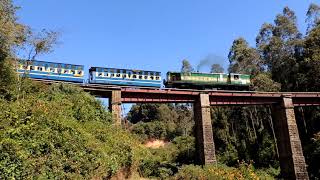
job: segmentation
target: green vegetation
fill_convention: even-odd
[[[21,99],[10,100],[0,99],[0,107],[3,113],[0,114],[0,173],[3,178],[30,178],[34,177],[47,179],[56,178],[68,178],[72,179],[100,177],[110,177],[123,168],[130,167],[136,162],[138,162],[139,153],[143,153],[143,149],[141,149],[137,140],[128,133],[112,125],[110,114],[106,111],[99,101],[93,97],[79,89],[71,86],[61,84],[49,86],[49,87],[39,84],[35,84],[25,80],[22,85],[20,93]]]
[[[320,63],[320,7],[315,4],[311,4],[307,12],[307,20],[308,26],[307,33],[304,37],[299,31],[297,25],[297,18],[292,10],[286,6],[282,13],[277,15],[273,23],[267,23],[263,24],[256,38],[256,47],[250,47],[248,42],[243,38],[234,39],[228,56],[230,64],[228,70],[236,73],[251,74],[252,79],[251,84],[251,89],[258,91],[320,91],[320,80],[319,75]],[[239,168],[231,170],[224,166],[202,168],[191,165],[187,166],[183,165],[176,175],[176,179],[191,179],[193,178],[214,179],[223,174],[214,174],[220,171],[229,175],[236,172],[241,175],[235,177],[248,179],[253,178],[257,175],[263,178],[273,178],[279,175],[279,170],[278,153],[271,113],[271,107],[267,106],[249,106],[247,107],[212,107],[211,112],[213,123],[214,138],[218,162],[229,166]],[[309,177],[314,178],[319,177],[320,173],[317,163],[319,159],[319,137],[320,125],[319,123],[320,111],[319,107],[296,107],[295,110],[296,117],[305,156],[308,167]],[[132,127],[150,126],[153,123],[163,122],[160,115],[151,121],[147,120],[148,115]],[[251,162],[249,166],[256,170],[253,177],[245,176],[246,172],[240,170],[242,166],[237,162],[242,161],[247,162]],[[172,133],[177,136],[193,136],[192,129],[193,125],[191,120],[183,123],[188,129],[186,134]],[[187,60],[183,60],[181,72],[192,72],[193,69]],[[172,116],[171,121],[165,120],[172,124],[172,129],[179,128],[175,123],[179,123],[176,116]],[[212,66],[212,72],[221,72],[221,68],[216,64]],[[155,138],[154,132],[150,132],[143,135],[144,140],[149,137]],[[146,110],[150,114],[156,114],[159,110],[156,108]],[[142,105],[138,105],[140,113],[147,109]],[[169,142],[175,139],[171,137],[166,137]],[[191,115],[192,108],[186,106]],[[128,119],[135,116],[132,111]],[[174,104],[167,107],[176,108]],[[140,137],[142,134],[134,130]],[[178,115],[180,116],[189,117],[189,115]],[[183,164],[194,163],[192,162],[184,162]],[[134,119],[131,123],[137,123]],[[165,136],[159,137],[157,138],[165,138]],[[160,127],[164,128],[163,123]],[[162,114],[171,114],[169,112]],[[210,171],[207,169],[215,169]]]
[[[176,175],[172,179],[180,180],[187,179],[206,179],[204,180],[217,179],[221,180],[228,179],[236,179],[243,180],[247,179],[251,180],[264,179],[274,179],[274,176],[272,176],[264,172],[259,171],[255,171],[253,166],[251,165],[253,164],[249,164],[242,162],[238,164],[237,168],[228,167],[223,165],[213,166],[204,166],[203,168],[199,166],[189,165],[183,166]]]
[[[57,40],[57,33],[45,30],[39,33],[31,32],[29,27],[19,23],[15,14],[16,8],[10,0],[1,0],[0,5],[0,169],[0,179],[106,179],[122,174],[122,178],[135,176],[150,178],[171,179],[272,179],[279,175],[279,164],[270,107],[264,106],[236,107],[213,107],[211,112],[218,165],[201,167],[193,164],[196,156],[195,149],[194,127],[192,106],[188,104],[137,104],[132,107],[127,117],[130,123],[129,130],[124,130],[114,125],[110,114],[101,103],[92,96],[76,87],[63,84],[47,85],[19,77],[14,72],[17,50],[28,49],[29,59],[33,59],[41,54],[51,52]],[[229,72],[247,73],[252,75],[252,89],[260,91],[320,91],[319,69],[320,61],[320,25],[319,21],[320,7],[312,3],[307,13],[308,30],[304,38],[297,29],[295,13],[286,7],[281,14],[277,15],[274,24],[263,24],[256,40],[256,47],[250,47],[244,38],[237,39],[233,42],[229,55]],[[320,107],[302,107],[295,110],[309,173],[311,178],[319,178],[320,142]],[[153,149],[144,147],[144,143],[155,139],[164,141],[163,147]],[[194,70],[188,61],[184,59],[182,72],[190,72]],[[216,64],[211,67],[213,72],[222,72],[222,67]]]

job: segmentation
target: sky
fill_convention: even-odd
[[[60,32],[59,44],[51,54],[39,56],[38,60],[67,63],[82,64],[87,67],[96,66],[150,70],[161,71],[163,75],[168,71],[180,71],[182,59],[188,59],[195,68],[203,59],[209,56],[214,57],[214,63],[218,63],[227,68],[228,64],[227,56],[233,41],[239,37],[245,38],[251,46],[255,46],[255,38],[262,24],[266,22],[272,23],[276,15],[282,12],[283,7],[288,6],[295,11],[298,18],[299,29],[305,33],[305,15],[310,2],[320,4],[320,0],[315,1],[305,0],[244,0],[240,1],[234,0],[148,0],[49,0],[42,1],[37,0],[14,0],[15,4],[21,7],[18,13],[19,21],[30,26],[34,30],[39,32],[43,28]],[[200,71],[208,71],[209,67],[203,67]]]

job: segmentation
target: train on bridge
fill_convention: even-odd
[[[83,65],[69,64],[34,60],[30,61],[23,60],[19,60],[17,64],[17,72],[22,76],[27,76],[33,79],[70,82],[75,83],[81,83],[96,84],[120,86],[148,87],[159,88],[163,87],[170,88],[199,89],[224,89],[245,90],[249,90],[250,82],[250,75],[233,73],[211,73],[189,72],[167,72],[166,79],[162,80],[161,72],[157,71],[112,68],[104,67],[91,67],[88,71],[88,80],[85,79],[85,70]]]

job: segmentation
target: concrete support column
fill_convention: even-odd
[[[273,119],[275,126],[275,130],[277,138],[277,142],[279,151],[279,158],[282,178],[287,179],[309,179],[306,167],[305,159],[303,153],[300,139],[295,117],[294,108],[292,101],[291,95],[285,95],[282,98],[281,104],[273,105]]]
[[[117,125],[121,125],[121,91],[119,90],[114,90],[113,92],[112,90],[111,97],[109,99],[109,109],[112,113],[113,123],[114,121]]]
[[[194,104],[194,111],[196,142],[196,150],[197,154],[196,155],[198,159],[197,160],[199,164],[216,164],[215,148],[214,145],[213,135],[211,119],[210,108],[209,95],[207,94],[200,94],[199,98]]]

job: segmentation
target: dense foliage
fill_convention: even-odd
[[[134,163],[138,150],[139,143],[128,133],[111,125],[111,120],[110,115],[96,99],[88,94],[77,88],[60,84],[47,87],[40,84],[34,84],[28,81],[24,81],[22,86],[19,99],[9,101],[2,98],[0,100],[0,107],[2,112],[0,115],[0,173],[3,178],[22,178],[22,179],[34,177],[41,178],[68,178],[72,179],[76,178],[109,177],[113,175],[122,168],[129,167]]]
[[[223,165],[213,166],[206,166],[202,167],[198,166],[190,165],[183,166],[176,175],[172,178],[171,179],[179,180],[188,179],[199,179],[203,180],[220,179],[222,180],[229,179],[248,180],[247,179],[251,180],[266,179],[272,179],[275,177],[271,176],[277,174],[276,170],[274,170],[274,174],[270,172],[269,174],[262,171],[255,171],[254,167],[250,164],[249,164],[242,162],[238,164],[237,168],[228,167]]]
[[[260,178],[267,179],[275,177],[279,174],[278,154],[270,106],[232,107],[215,107],[211,109],[212,122],[218,165],[201,167],[193,165],[195,157],[195,144],[192,104],[137,104],[132,107],[127,117],[130,123],[129,132],[113,125],[110,114],[98,100],[76,87],[61,84],[49,85],[32,82],[26,78],[18,77],[14,71],[17,50],[29,50],[27,59],[31,60],[44,53],[51,52],[56,41],[58,33],[45,30],[38,33],[32,32],[29,27],[18,22],[15,14],[18,8],[13,5],[11,0],[1,0],[0,5],[0,147],[0,179],[94,179],[109,178],[122,172],[127,176],[136,173],[142,177],[184,179],[256,179]],[[307,12],[308,29],[305,37],[298,31],[295,13],[286,6],[273,22],[263,24],[256,39],[256,47],[250,47],[248,42],[242,37],[233,41],[228,57],[230,64],[228,71],[252,74],[252,90],[263,91],[320,91],[320,7],[312,3]],[[295,109],[296,117],[303,145],[309,173],[311,178],[319,178],[320,142],[320,107],[300,107]],[[143,143],[155,139],[163,140],[165,144],[162,148],[152,149],[144,147]],[[190,72],[194,70],[188,60],[183,60],[181,72]],[[223,68],[217,64],[213,64],[210,72],[222,72]]]
[[[250,47],[249,43],[242,37],[234,40],[231,46],[228,56],[230,64],[228,70],[231,72],[251,74],[252,78],[251,89],[257,91],[319,91],[320,85],[320,37],[320,7],[315,4],[311,4],[306,14],[307,18],[308,28],[304,37],[299,30],[297,24],[297,18],[294,12],[286,6],[281,14],[276,15],[274,23],[264,23],[261,27],[256,38],[256,47]],[[212,107],[211,112],[213,124],[214,140],[219,163],[223,163],[230,166],[237,166],[239,161],[243,160],[247,162],[252,162],[253,166],[275,176],[279,173],[279,168],[278,155],[278,151],[271,113],[271,107],[267,106],[250,106],[246,107]],[[164,122],[159,112],[159,106],[155,105],[151,108],[143,105],[136,105],[131,110],[129,116],[129,120],[134,123],[141,121],[133,126],[133,131],[144,139],[153,138],[163,138],[168,140],[172,140],[174,136],[180,136],[183,134],[177,132],[173,133],[169,136],[163,135],[168,132],[169,127],[177,130],[184,127],[188,129],[184,135],[192,136],[192,121],[186,121],[181,124],[177,118],[177,113],[172,114],[171,110],[178,112],[173,105],[167,105],[172,109],[168,110],[161,109],[167,112],[162,114],[170,116],[171,118],[166,117]],[[319,157],[319,138],[318,134],[320,129],[319,119],[320,115],[319,107],[296,107],[295,112],[298,126],[308,167],[309,174],[311,178],[319,177],[319,167],[316,162]],[[181,178],[189,178],[198,177],[203,174],[204,179],[214,178],[206,168],[188,166],[181,169],[176,177]],[[183,60],[181,72],[189,72],[194,70],[187,60]],[[224,70],[217,64],[211,65],[211,72],[220,72]],[[178,116],[191,117],[192,109],[186,105],[187,111]],[[151,129],[156,129],[157,123],[161,128],[161,132],[167,132],[158,135]],[[189,111],[188,115],[185,113]]]

